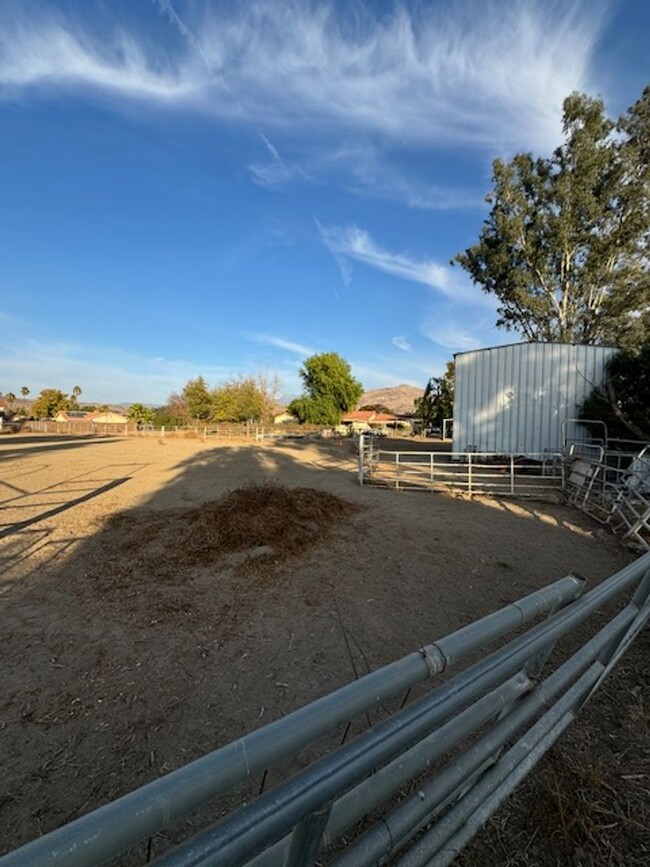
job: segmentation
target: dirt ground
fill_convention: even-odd
[[[633,556],[588,517],[564,506],[358,487],[352,445],[320,441],[284,441],[260,444],[157,438],[120,439],[17,435],[0,438],[0,577],[3,663],[0,674],[0,852],[8,851],[311,700],[573,570],[596,582],[627,564]],[[570,733],[460,859],[464,865],[541,864],[640,864],[649,861],[648,810],[650,759],[647,629]],[[187,556],[187,512],[244,485],[269,481],[316,489],[353,503],[325,533],[284,559],[265,546],[259,565],[232,553],[205,563]],[[155,837],[148,854],[158,854],[175,838],[230,806],[227,799],[173,832]],[[145,863],[146,846],[119,863]],[[273,785],[279,772],[271,768],[263,785]]]

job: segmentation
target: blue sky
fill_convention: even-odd
[[[559,143],[562,99],[575,90],[603,97],[612,116],[632,105],[650,79],[650,5],[643,0],[572,2],[479,1],[379,2],[120,0],[0,0],[0,391],[80,386],[90,400],[160,402],[200,373],[213,385],[237,373],[278,373],[286,396],[299,392],[299,365],[311,352],[339,351],[367,388],[424,382],[441,371],[454,352],[519,339],[493,328],[495,305],[448,261],[476,239],[486,215],[492,158],[526,150],[546,154]]]

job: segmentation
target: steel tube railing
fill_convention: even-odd
[[[419,789],[416,795],[404,801],[375,825],[358,841],[346,850],[345,854],[334,862],[337,867],[357,867],[374,864],[377,859],[395,849],[398,842],[408,838],[427,822],[432,812],[460,785],[477,771],[487,759],[502,747],[510,738],[535,717],[544,706],[554,698],[588,665],[593,662],[604,647],[634,619],[637,611],[625,609],[590,641],[551,675],[534,691],[487,733],[433,779]],[[589,684],[593,685],[604,666],[600,665]]]
[[[359,477],[362,485],[367,471],[374,481],[401,487],[410,487],[431,489],[459,488],[470,493],[494,493],[508,496],[539,491],[548,492],[556,481],[558,490],[564,486],[564,468],[561,453],[534,453],[505,456],[505,463],[496,459],[494,453],[412,451],[402,452],[377,448],[374,443],[366,444],[362,435],[359,450]],[[517,458],[528,458],[539,463],[539,472],[531,472],[531,466],[518,464]],[[549,474],[547,466],[550,457],[558,461],[557,472]],[[437,472],[434,480],[434,465]]]
[[[320,699],[137,790],[1,858],[2,867],[49,865],[84,867],[88,864],[100,864],[184,817],[207,802],[264,770],[287,754],[295,753],[323,734],[403,691],[427,679],[438,670],[432,660],[437,656],[424,650],[409,655],[361,678]],[[581,588],[577,579],[569,576],[504,608],[511,613],[504,618],[502,635],[558,603],[575,597]],[[481,623],[485,622],[491,640],[498,636],[494,634],[494,613],[475,623],[467,653],[471,652],[480,640]],[[515,624],[514,609],[526,612]],[[544,600],[541,608],[535,603],[538,596]]]
[[[471,734],[510,703],[531,689],[534,684],[524,673],[519,673],[470,706],[451,721],[437,729],[389,764],[385,766],[334,802],[329,820],[323,835],[323,845],[329,844],[367,812],[380,805],[391,796],[395,789],[409,780],[443,755],[464,738]],[[289,842],[289,836],[248,863],[250,867],[282,867]]]
[[[336,753],[317,762],[221,823],[205,830],[170,854],[168,863],[179,865],[212,864],[234,865],[244,863],[262,849],[280,839],[289,828],[359,780],[376,767],[387,762],[395,755],[486,689],[513,673],[531,657],[562,635],[638,578],[638,568],[627,567],[583,597],[508,645],[482,660],[395,717],[385,721]]]
[[[470,817],[464,827],[449,843],[445,850],[425,863],[428,867],[442,867],[451,863],[458,855],[458,846],[463,847],[479,829],[552,747],[573,721],[575,714],[571,712],[562,717],[554,726],[528,753],[504,781],[486,800],[483,806]]]
[[[584,619],[642,578],[650,566],[649,552],[576,600],[583,583],[572,575],[462,629],[281,719],[0,859],[1,867],[56,865],[78,867],[103,863],[241,782],[310,743],[315,738],[455,662],[485,644],[561,604],[570,603],[521,635],[333,754],[319,760],[246,807],[159,859],[158,864],[241,864],[300,824],[302,828],[295,845],[312,846],[314,829],[321,825],[308,819],[355,786],[369,794],[368,774],[383,766],[386,781],[402,760],[415,762],[417,742],[476,702],[475,711],[489,689],[494,696],[501,684]],[[561,678],[605,636],[612,648],[611,666],[647,616],[646,598],[650,579],[645,579],[626,608],[549,679],[514,706],[491,731],[505,732],[524,707],[535,708],[554,677]],[[502,744],[498,739],[487,742],[492,757]],[[478,767],[468,760],[469,777]],[[628,632],[620,641],[620,630],[627,628]],[[402,755],[412,747],[414,754]]]
[[[628,646],[638,631],[647,621],[650,615],[650,604],[646,602],[626,629],[624,639],[607,665],[596,661],[575,686],[524,735],[448,814],[418,841],[398,863],[400,867],[419,867],[426,864],[447,864],[487,819],[530,768],[527,760],[542,739],[548,735],[564,712],[572,717],[577,709],[585,702]],[[584,691],[579,685],[587,683],[587,676],[592,669],[598,675]],[[431,854],[440,850],[442,855],[444,845],[444,857],[430,859]],[[572,691],[579,697],[573,704],[570,696]]]

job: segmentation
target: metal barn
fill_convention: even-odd
[[[545,449],[558,450],[562,448],[562,421],[576,417],[580,406],[594,386],[602,382],[606,363],[618,350],[610,347],[547,343],[518,343],[456,354],[453,442],[454,451],[496,452],[502,454],[519,454],[542,453]]]

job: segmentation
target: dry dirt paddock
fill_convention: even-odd
[[[7,851],[339,686],[575,569],[595,582],[625,565],[632,556],[580,512],[559,506],[358,487],[351,444],[300,441],[260,444],[174,439],[113,439],[18,435],[0,438],[2,665],[0,669],[0,852]],[[648,861],[648,718],[647,629],[573,731],[461,858],[464,864],[640,864]],[[303,522],[307,540],[286,548],[260,547],[252,537],[248,553],[229,555],[197,547],[197,507],[242,486],[266,481],[316,489],[354,504],[339,512],[328,532],[317,521]],[[151,841],[154,856],[190,825]],[[119,863],[145,863],[146,845]],[[227,804],[221,803],[198,819],[214,818]],[[278,774],[272,769],[263,784],[272,785]]]

